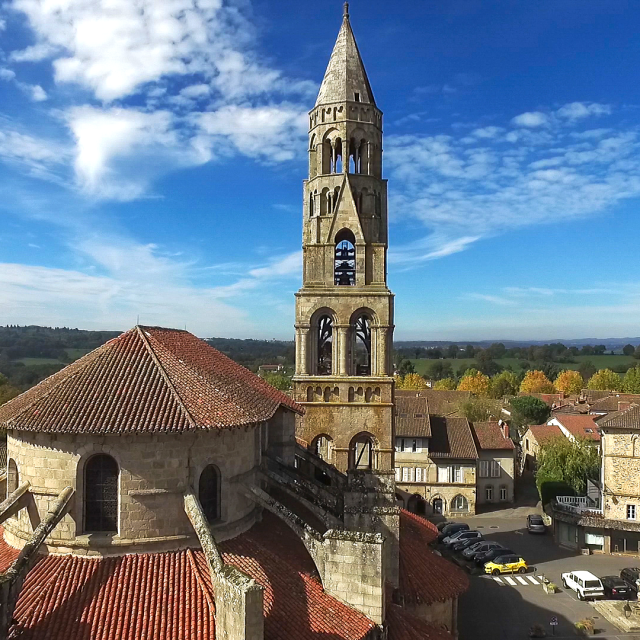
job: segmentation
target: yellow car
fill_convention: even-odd
[[[528,567],[524,559],[516,555],[508,554],[509,555],[497,556],[494,560],[487,562],[484,566],[486,574],[499,575],[502,573],[512,573],[517,572],[522,574],[526,572]]]

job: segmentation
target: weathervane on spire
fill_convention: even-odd
[[[350,3],[346,2],[344,4],[344,14],[343,14],[345,18],[349,18],[349,4]]]

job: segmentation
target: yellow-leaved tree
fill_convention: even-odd
[[[418,374],[413,373],[409,373],[402,378],[397,382],[397,386],[399,389],[416,390],[424,389],[428,388],[426,382],[424,378]]]
[[[578,371],[572,370],[563,370],[557,377],[554,384],[557,390],[566,395],[570,395],[579,394],[584,387],[584,381],[582,376]]]
[[[487,396],[489,391],[490,383],[489,377],[474,369],[470,369],[465,372],[458,385],[458,391],[467,391],[472,393],[477,396]]]
[[[597,390],[622,391],[622,380],[621,376],[609,369],[601,369],[594,374],[588,381],[587,388],[593,390]]]
[[[439,380],[435,383],[433,388],[436,390],[456,390],[456,381],[452,378],[444,378]]]
[[[520,392],[525,393],[555,393],[556,390],[553,384],[541,370],[534,370],[527,372],[520,386]]]

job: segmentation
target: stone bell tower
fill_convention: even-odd
[[[306,414],[298,420],[297,435],[309,443],[313,450],[340,470],[363,469],[385,472],[393,471],[393,379],[391,375],[391,356],[393,325],[393,295],[387,287],[386,266],[388,242],[387,183],[382,178],[382,113],[377,107],[350,23],[348,7],[345,3],[343,22],[314,107],[309,113],[309,179],[304,182],[303,233],[303,286],[296,295],[296,374],[294,378],[295,399],[305,406]]]

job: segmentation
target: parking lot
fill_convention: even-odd
[[[499,640],[521,640],[529,637],[529,629],[536,624],[542,625],[550,635],[554,630],[556,638],[575,638],[574,622],[589,617],[595,620],[598,638],[640,640],[640,634],[623,634],[605,619],[587,602],[578,601],[575,592],[562,588],[561,574],[573,570],[587,570],[599,577],[607,575],[618,575],[622,568],[640,565],[639,559],[616,556],[593,555],[587,556],[559,547],[553,543],[551,531],[544,535],[530,535],[526,529],[526,516],[501,518],[499,512],[489,515],[471,517],[465,520],[471,528],[480,530],[486,539],[495,541],[512,550],[526,560],[530,568],[524,576],[504,574],[498,578],[483,574],[481,569],[472,570],[469,590],[461,596],[459,605],[459,636],[461,640],[495,639]],[[540,573],[560,587],[554,595],[544,593],[539,577]],[[554,616],[559,624],[553,630],[549,623]]]

